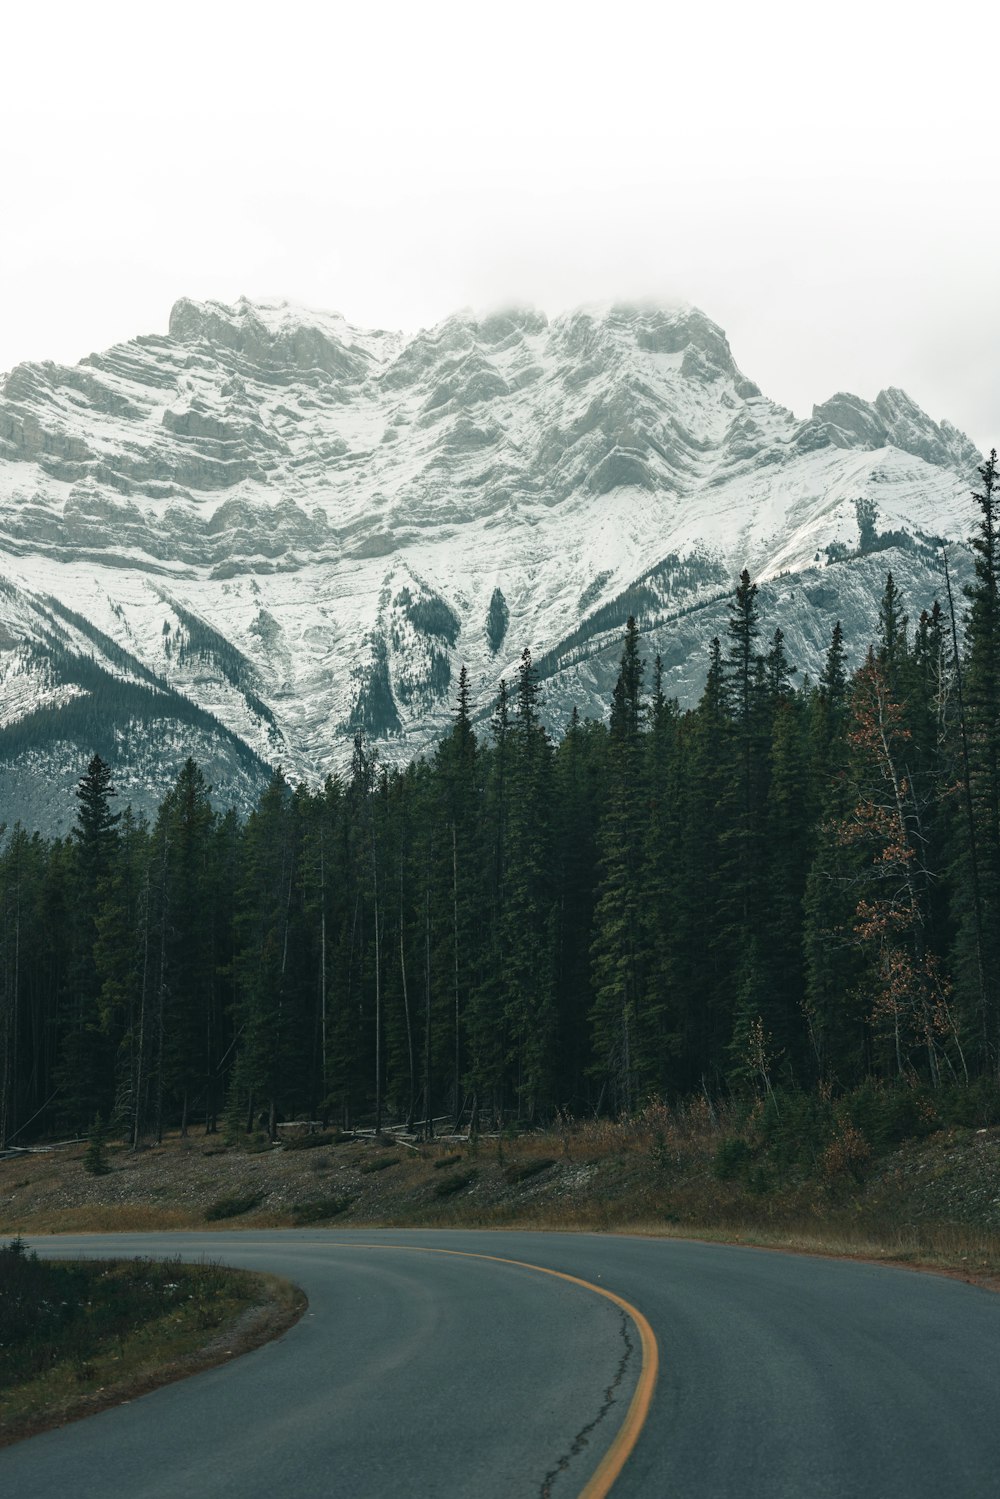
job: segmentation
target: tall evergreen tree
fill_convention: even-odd
[[[60,1110],[66,1125],[79,1131],[89,1128],[98,1113],[107,1119],[113,1112],[115,1090],[113,1064],[117,1041],[106,1029],[101,1003],[101,983],[95,959],[98,925],[118,847],[118,824],[122,815],[111,808],[116,794],[110,769],[98,754],[93,756],[77,787],[77,813],[72,833],[74,852],[73,924],[68,934],[72,954],[61,1026],[61,1061],[59,1069]]]
[[[766,783],[763,660],[756,646],[759,636],[759,611],[756,601],[758,589],[744,568],[729,606],[727,687],[737,753],[732,841],[733,885],[739,896],[736,918],[741,928],[739,943],[742,948],[749,939],[758,913],[753,896],[757,883],[754,876],[761,857],[761,822]],[[781,669],[776,656],[775,675],[780,681]],[[777,643],[779,653],[782,649],[780,639]]]
[[[897,692],[901,672],[908,655],[908,618],[904,610],[902,596],[890,571],[886,576],[885,586],[878,613],[877,634],[878,644],[877,659],[883,670],[890,690]]]
[[[588,1070],[592,1058],[588,1020],[593,999],[590,954],[597,858],[597,831],[605,768],[607,734],[603,724],[582,721],[574,706],[567,729],[555,752],[554,781],[555,824],[554,841],[557,924],[555,944],[557,1020],[556,1066],[554,1100],[563,1109],[574,1113],[590,1104],[591,1086]]]
[[[718,1081],[721,1055],[731,1032],[733,973],[740,961],[739,930],[732,906],[740,900],[731,878],[731,828],[733,789],[734,734],[720,640],[716,636],[711,643],[705,688],[696,710],[679,725],[679,801],[678,856],[671,896],[672,925],[671,964],[674,986],[674,1023],[680,1062],[675,1072],[675,1085],[684,1092]]]
[[[541,689],[529,649],[525,648],[520,662],[512,732],[511,795],[505,878],[506,882],[503,927],[505,959],[504,991],[512,1081],[522,1117],[535,1118],[550,1095],[555,1030],[554,961],[555,924],[552,837],[552,749],[540,713]]]
[[[993,1067],[1000,1066],[1000,516],[998,512],[997,457],[995,448],[979,471],[982,487],[972,494],[980,513],[972,540],[975,566],[975,579],[965,590],[968,606],[965,623],[967,657],[964,675],[968,765],[968,794],[971,812],[962,864],[964,875],[958,906],[960,933],[959,969],[966,1007],[976,1014],[981,1048]]]
[[[594,1053],[615,1112],[628,1112],[658,1079],[659,1061],[655,1047],[656,1027],[647,990],[648,959],[643,918],[643,886],[646,822],[641,737],[646,715],[642,692],[644,665],[639,655],[638,630],[634,617],[628,618],[619,673],[613,695],[609,733],[607,791],[598,838],[600,882],[597,895],[592,949],[594,1000],[592,1013]]]
[[[235,1005],[238,1033],[236,1059],[230,1079],[235,1115],[243,1114],[248,1128],[260,1117],[273,1138],[285,1083],[289,1029],[288,964],[295,856],[290,789],[279,767],[247,823],[244,835],[237,929],[236,986]]]
[[[481,1111],[489,1111],[495,1121],[501,1122],[506,1106],[505,1086],[507,1049],[507,1020],[503,993],[509,898],[509,829],[511,820],[513,739],[507,681],[501,678],[491,720],[491,748],[484,774],[482,832],[485,880],[482,933],[480,939],[481,960],[469,998],[465,1031],[468,1051],[467,1078],[473,1097],[473,1119],[478,1123]]]
[[[481,909],[483,896],[481,881],[483,864],[480,834],[477,741],[472,728],[467,670],[463,664],[460,672],[457,706],[450,734],[441,741],[436,758],[445,796],[445,815],[450,837],[450,874],[452,1002],[452,1110],[457,1124],[463,1105],[462,1091],[465,1062],[462,1049],[463,1017],[469,1001],[469,991],[479,969],[479,925],[475,913]]]
[[[214,929],[212,915],[212,858],[214,815],[203,773],[190,756],[182,767],[176,783],[162,803],[153,836],[154,862],[162,865],[165,883],[160,888],[165,936],[162,1006],[162,1075],[157,1085],[165,1089],[172,1107],[179,1109],[182,1135],[186,1134],[194,1099],[205,1099],[210,1071],[207,1022],[214,1009],[215,972]]]

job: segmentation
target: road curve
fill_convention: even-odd
[[[1000,1297],[955,1281],[869,1265],[670,1240],[512,1232],[303,1230],[236,1234],[87,1236],[36,1241],[43,1252],[199,1254],[286,1275],[307,1290],[311,1310],[283,1339],[234,1362],[100,1415],[0,1451],[0,1491],[26,1499],[172,1499],[175,1495],[367,1499],[514,1499],[593,1495],[592,1478],[641,1387],[642,1348],[635,1324],[617,1304],[568,1281],[497,1260],[519,1260],[592,1283],[623,1298],[648,1318],[659,1346],[660,1375],[638,1442],[613,1487],[613,1499],[964,1499],[995,1499],[1000,1471]]]

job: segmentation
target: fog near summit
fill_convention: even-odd
[[[311,6],[178,6],[148,15],[123,4],[59,5],[7,21],[4,233],[0,237],[0,370],[26,359],[71,360],[137,333],[163,331],[174,299],[281,296],[340,311],[356,324],[416,329],[463,307],[528,301],[549,313],[609,298],[690,300],[724,326],[744,372],[800,415],[841,388],[871,399],[883,385],[901,385],[936,418],[947,417],[986,449],[1000,434],[995,362],[1000,322],[995,87],[988,72],[999,24],[963,0],[943,13],[914,5],[845,3],[833,14],[786,4],[704,6],[689,16],[629,0],[612,8],[563,4],[371,6],[360,16],[335,8],[318,20]]]

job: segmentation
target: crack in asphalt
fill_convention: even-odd
[[[595,1417],[580,1429],[568,1449],[557,1461],[555,1465],[544,1477],[539,1492],[539,1499],[551,1499],[553,1486],[561,1474],[567,1470],[573,1458],[581,1453],[588,1444],[592,1434],[617,1402],[616,1392],[622,1383],[635,1346],[629,1333],[629,1319],[624,1311],[620,1311],[620,1327],[624,1348],[613,1379],[604,1392],[604,1402]]]

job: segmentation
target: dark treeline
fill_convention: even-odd
[[[754,585],[745,571],[730,602],[727,638],[712,640],[702,700],[684,713],[665,695],[659,663],[641,660],[636,622],[629,620],[608,725],[576,716],[556,743],[542,726],[540,683],[527,650],[512,684],[501,683],[488,733],[473,732],[464,669],[452,727],[430,759],[387,771],[357,738],[351,772],[314,792],[277,774],[247,820],[213,811],[201,770],[189,759],[151,824],[116,808],[109,770],[96,755],[80,785],[72,836],[49,841],[15,826],[0,847],[0,1143],[110,1120],[134,1143],[171,1125],[240,1129],[302,1115],[343,1123],[460,1117],[469,1127],[593,1110],[626,1113],[654,1097],[821,1086],[828,1095],[870,1081],[935,1088],[995,1077],[1000,1059],[1000,565],[994,455],[980,471],[974,581],[961,601],[932,602],[913,623],[889,574],[866,659],[851,675],[837,625],[818,682],[797,684],[780,629],[762,635]]]

